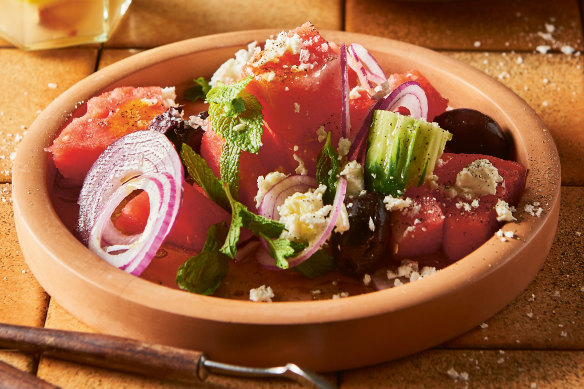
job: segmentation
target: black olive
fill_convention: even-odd
[[[342,234],[334,233],[331,239],[332,250],[339,270],[346,274],[354,276],[361,276],[376,269],[381,262],[390,258],[390,249],[391,227],[389,214],[385,208],[383,201],[384,196],[376,192],[370,192],[347,200],[347,208],[349,219],[350,229]]]
[[[440,127],[452,133],[453,137],[451,141],[447,142],[446,147],[446,152],[490,155],[504,159],[512,159],[513,144],[511,139],[492,118],[476,110],[470,109],[454,109],[444,112],[433,120],[440,125]]]

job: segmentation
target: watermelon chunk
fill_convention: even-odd
[[[59,172],[73,184],[81,185],[87,173],[102,152],[114,141],[129,133],[140,130],[146,130],[150,122],[158,115],[166,111],[168,107],[163,89],[159,87],[120,87],[89,99],[86,105],[86,111],[82,116],[73,118],[65,127],[47,150],[52,153],[54,163]]]
[[[487,195],[481,197],[476,207],[461,199],[457,198],[447,202],[444,208],[445,218],[443,234],[442,250],[447,257],[453,261],[460,259],[473,251],[479,247],[491,237],[498,228],[499,224],[496,219],[496,212],[494,208],[498,198],[494,195]]]
[[[516,205],[519,201],[525,187],[526,175],[526,170],[519,162],[505,160],[492,156],[476,154],[462,154],[444,153],[437,164],[434,170],[434,175],[438,176],[438,185],[451,186],[455,185],[457,173],[474,161],[480,159],[487,159],[499,171],[499,175],[504,178],[504,183],[497,186],[496,196],[505,201],[511,205]]]
[[[405,197],[412,199],[412,206],[399,211],[394,211],[391,213],[392,225],[392,245],[394,248],[394,254],[402,258],[419,256],[434,253],[440,250],[443,238],[443,232],[444,216],[439,202],[435,196],[428,187],[414,187],[406,191]]]

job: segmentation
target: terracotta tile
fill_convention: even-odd
[[[25,354],[18,351],[12,350],[0,350],[0,360],[22,370],[30,373],[33,372],[36,363],[32,355]]]
[[[142,377],[137,375],[121,373],[103,369],[94,368],[48,358],[41,358],[38,370],[38,376],[63,388],[108,388],[112,387],[119,388],[185,388],[193,386],[181,383]],[[214,375],[210,375],[205,382],[205,387],[229,388],[273,388],[290,389],[303,387],[294,382],[284,379],[248,379]],[[52,299],[47,316],[46,327],[75,331],[94,332],[88,327],[66,311]],[[326,376],[332,383],[336,381],[336,374],[330,374]],[[199,388],[203,384],[194,386]]]
[[[470,64],[497,79],[511,89],[526,101],[542,119],[552,134],[559,152],[562,166],[562,185],[584,185],[584,171],[581,167],[584,163],[584,130],[582,126],[584,118],[584,56],[553,54],[500,53],[486,52],[481,53],[454,52],[446,54]]]
[[[519,296],[502,311],[478,328],[447,344],[448,347],[474,348],[488,347],[493,348],[573,349],[584,349],[584,322],[582,318],[584,303],[584,269],[582,265],[584,260],[584,187],[562,187],[560,217],[556,236],[550,254],[536,278]]]
[[[550,388],[576,388],[584,386],[584,378],[581,373],[584,369],[584,352],[554,351],[511,351],[489,350],[432,350],[404,359],[376,366],[348,371],[341,374],[340,389],[361,388],[385,388],[390,387],[395,389],[438,388],[535,388],[539,389]]]
[[[0,247],[0,322],[33,326],[42,326],[43,324],[48,304],[48,297],[26,264],[19,245],[17,239],[11,202],[11,188],[9,184],[0,184],[0,234],[2,243]]]
[[[387,37],[437,49],[477,50],[477,46],[482,50],[533,50],[540,45],[549,45],[558,49],[566,44],[579,50],[583,48],[581,19],[577,0],[556,1],[552,0],[543,0],[535,2],[530,0],[489,0],[438,2],[397,2],[381,0],[346,0],[346,30]],[[550,36],[542,35],[548,33],[546,23],[553,31]]]
[[[15,146],[39,113],[55,98],[69,87],[93,72],[97,54],[97,49],[68,49],[37,52],[26,52],[16,49],[0,49],[0,74],[4,75],[0,80],[0,181],[10,181],[11,169]]]
[[[292,28],[309,20],[321,29],[342,30],[343,0],[323,0],[318,2],[305,0],[299,1],[290,0],[276,1],[249,0],[244,2],[235,0],[222,1],[218,0],[204,1],[156,0],[134,0],[125,18],[110,40],[106,43],[106,47],[152,47],[167,43],[199,36],[230,31],[264,28]]]

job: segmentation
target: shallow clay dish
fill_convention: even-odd
[[[390,360],[431,347],[467,331],[489,318],[517,296],[535,276],[549,252],[558,220],[560,184],[559,159],[552,138],[539,118],[520,98],[496,81],[465,64],[426,49],[386,39],[340,32],[324,31],[324,37],[335,42],[359,42],[370,50],[387,73],[418,69],[448,98],[452,107],[470,107],[489,114],[513,135],[517,160],[528,168],[527,187],[517,213],[518,223],[505,225],[504,230],[512,230],[517,238],[506,242],[495,236],[467,257],[427,278],[396,288],[341,299],[303,302],[256,303],[196,295],[164,287],[130,275],[107,264],[84,247],[67,229],[55,210],[50,198],[54,185],[55,169],[45,151],[78,102],[117,86],[176,85],[179,93],[198,75],[208,76],[238,49],[255,40],[261,41],[276,31],[263,30],[223,34],[184,41],[137,54],[91,75],[61,95],[36,120],[18,149],[13,176],[14,211],[18,235],[27,263],[47,292],[68,311],[98,331],[204,351],[212,359],[241,364],[263,366],[294,362],[318,371],[346,369]],[[525,204],[539,202],[544,211],[539,218],[523,211]]]

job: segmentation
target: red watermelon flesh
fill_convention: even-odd
[[[202,190],[185,183],[183,187],[183,202],[174,226],[164,242],[196,251],[201,250],[207,237],[207,229],[213,224],[223,221],[228,222],[231,218],[229,213],[204,195]],[[122,209],[118,217],[113,220],[114,226],[126,234],[134,234],[141,233],[145,228],[150,209],[147,192],[142,192],[127,203]]]
[[[84,115],[72,119],[64,128],[48,149],[52,154],[55,165],[61,174],[75,184],[81,185],[88,171],[99,156],[110,144],[124,135],[139,130],[146,130],[152,119],[168,109],[163,97],[162,88],[158,87],[121,87],[92,98],[87,103],[87,109]]]
[[[485,195],[480,198],[478,207],[471,206],[469,202],[459,198],[454,199],[446,202],[444,209],[445,217],[442,247],[443,252],[450,260],[455,261],[467,255],[479,247],[491,237],[498,228],[499,224],[496,219],[496,213],[494,208],[497,202],[497,197],[494,195]],[[464,207],[465,203],[470,205]]]
[[[292,156],[294,152],[292,146],[288,146],[280,139],[274,133],[269,127],[264,126],[262,137],[262,146],[257,154],[253,154],[248,152],[242,152],[240,158],[239,181],[240,179],[239,199],[243,204],[247,206],[252,210],[256,210],[255,197],[257,193],[257,178],[270,172],[277,170],[288,172],[293,171],[297,163]],[[201,155],[206,161],[217,177],[220,177],[220,157],[223,145],[225,140],[208,126],[203,136],[201,144]]]
[[[277,136],[281,138],[282,151],[291,155],[294,147],[298,146],[296,154],[303,162],[308,170],[308,174],[314,174],[317,157],[323,145],[318,140],[317,131],[322,125],[326,131],[332,132],[332,144],[336,147],[341,136],[340,123],[342,99],[342,79],[341,75],[339,49],[334,43],[328,42],[320,35],[314,26],[307,23],[288,32],[287,36],[291,38],[297,35],[300,41],[297,53],[290,49],[283,54],[273,57],[271,50],[264,50],[254,56],[243,69],[243,76],[254,75],[253,80],[247,85],[247,90],[256,96],[263,107],[264,120]],[[350,107],[351,123],[353,128],[360,128],[369,108],[373,102],[367,93],[363,92],[362,100],[351,102]],[[356,77],[351,77],[352,83],[356,82]],[[355,135],[356,129],[350,134]]]
[[[428,116],[427,121],[431,122],[437,116],[444,112],[448,105],[448,99],[442,97],[426,77],[421,74],[418,70],[411,70],[407,72],[391,74],[388,79],[389,87],[393,90],[405,82],[410,81],[414,81],[418,82],[427,95],[428,103]]]
[[[439,202],[431,191],[426,187],[420,187],[416,188],[411,188],[406,192],[405,197],[409,198],[414,202],[411,206],[403,210],[391,212],[392,228],[392,245],[396,255],[403,258],[419,256],[434,253],[440,250],[443,238],[443,232],[444,216]]]
[[[504,185],[500,184],[497,187],[496,196],[507,202],[511,205],[517,205],[524,190],[526,178],[526,169],[520,164],[514,161],[509,161],[486,155],[470,154],[462,154],[444,153],[441,157],[439,163],[436,164],[433,174],[438,177],[438,184],[446,186],[451,186],[455,185],[457,173],[474,161],[480,159],[487,159],[499,171],[499,175],[504,178]]]

